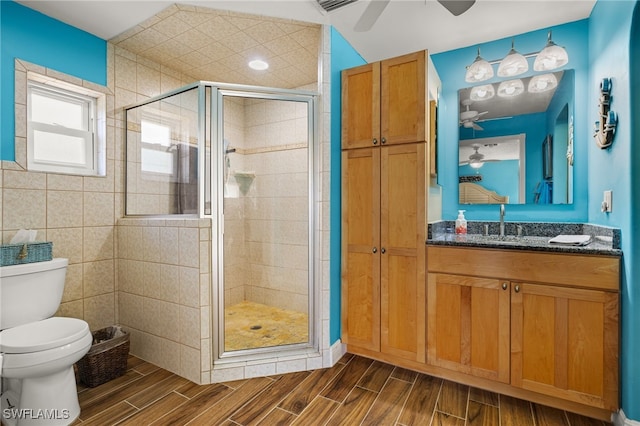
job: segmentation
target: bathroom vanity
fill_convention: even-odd
[[[618,375],[620,262],[619,235],[594,237],[590,244],[582,246],[561,246],[550,244],[548,233],[558,232],[552,229],[531,237],[537,225],[524,224],[524,237],[514,237],[516,224],[507,224],[507,237],[496,236],[497,223],[490,223],[490,235],[472,234],[485,225],[470,223],[471,234],[460,236],[430,231],[426,247],[425,320],[426,358],[424,362],[414,362],[348,344],[348,351],[480,388],[609,421],[619,405],[619,379]],[[569,224],[559,232],[598,234],[598,226]]]

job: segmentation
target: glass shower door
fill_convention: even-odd
[[[222,126],[220,149],[223,200],[222,287],[219,306],[224,312],[219,341],[223,353],[293,345],[310,345],[312,340],[313,303],[311,303],[312,273],[311,267],[312,251],[311,215],[313,181],[310,148],[311,126],[310,117],[311,101],[307,98],[301,99],[254,94],[249,96],[234,92],[221,92],[221,100],[218,104],[221,109]]]

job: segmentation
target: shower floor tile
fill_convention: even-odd
[[[245,301],[225,308],[225,351],[259,348],[300,343],[306,343],[308,339],[308,317],[305,313],[277,308],[254,302]]]

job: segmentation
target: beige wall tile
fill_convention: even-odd
[[[4,230],[30,229],[42,229],[46,227],[46,190],[34,190],[5,188],[3,191],[3,226]]]
[[[180,267],[173,265],[161,264],[160,288],[157,297],[163,300],[176,303],[180,302]]]
[[[114,226],[108,226],[106,227],[85,227],[83,234],[83,261],[88,262],[100,260],[112,259],[114,252]]]
[[[84,226],[90,227],[99,226],[112,226],[114,223],[114,193],[84,192]]]
[[[199,349],[200,345],[201,336],[200,334],[201,326],[200,309],[184,306],[180,306],[180,343]]]
[[[162,339],[161,346],[160,361],[164,368],[176,374],[180,374],[181,357],[182,345],[174,341],[167,339]]]
[[[200,372],[201,366],[200,354],[200,350],[188,346],[182,345],[181,356],[181,364],[180,375],[194,382],[200,384],[201,376]]]
[[[180,267],[180,304],[196,308],[200,306],[200,275],[198,269],[186,267]]]
[[[76,318],[80,319],[84,319],[84,311],[83,307],[84,305],[83,300],[77,300],[61,303],[59,308],[55,315],[55,316]]]
[[[49,190],[47,193],[47,226],[51,228],[83,227],[83,193],[75,191],[57,191]]]
[[[115,283],[114,260],[103,260],[105,261],[88,262],[83,264],[84,273],[83,278],[84,297],[90,297],[115,292]]]
[[[4,188],[21,189],[46,189],[46,179],[47,175],[43,173],[20,171],[5,170],[3,173],[4,177],[3,184]]]
[[[53,256],[56,257],[68,258],[70,264],[75,264],[83,262],[83,230],[80,226],[76,228],[56,228],[46,230],[46,240],[53,242]]]
[[[200,257],[199,252],[199,232],[197,228],[180,228],[179,233],[179,250],[178,254],[179,258],[179,264],[182,266],[195,267],[199,267],[199,261]]]
[[[74,191],[83,191],[83,176],[77,176],[57,174],[47,174],[47,190]]]
[[[113,325],[116,321],[114,307],[115,300],[114,293],[107,294],[86,298],[84,300],[84,320],[88,323],[91,330],[99,329]]]
[[[66,273],[65,285],[62,302],[69,302],[83,299],[83,268],[82,264],[69,264]]]
[[[144,320],[144,297],[128,293],[120,292],[118,299],[120,317],[119,318],[119,323],[128,327],[139,329]]]

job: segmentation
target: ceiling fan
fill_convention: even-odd
[[[485,154],[479,153],[480,145],[475,143],[472,147],[474,151],[468,158],[468,160],[459,162],[460,167],[464,165],[469,165],[474,168],[480,168],[486,162],[490,162],[501,161],[496,159],[492,160],[492,159],[485,159]]]
[[[470,110],[470,105],[474,102],[469,99],[466,99],[461,102],[466,108],[466,110],[460,113],[460,125],[466,128],[472,128],[476,130],[485,130],[481,127],[477,123],[481,117],[488,113],[488,111],[479,112],[474,110]]]
[[[356,23],[354,27],[354,32],[365,32],[371,29],[391,0],[370,0],[366,9]],[[475,0],[436,0],[456,17],[467,11],[475,2]],[[316,0],[321,7],[327,11],[331,11],[347,5],[359,0]]]

